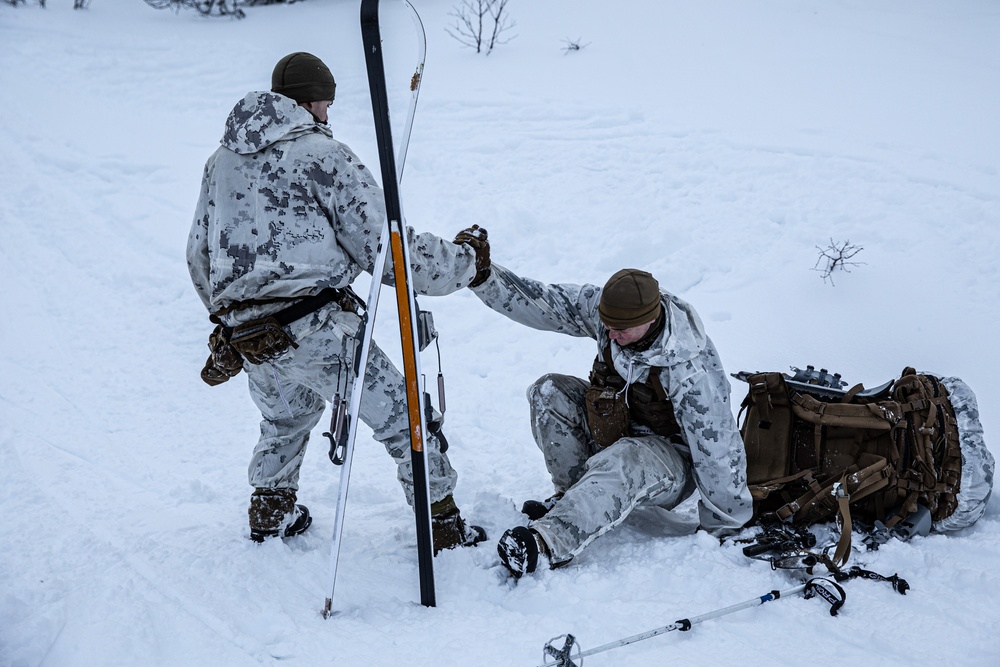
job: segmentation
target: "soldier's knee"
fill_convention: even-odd
[[[551,397],[558,393],[564,393],[559,390],[558,374],[548,373],[536,380],[527,390],[527,397],[530,403],[534,405],[538,405],[551,402]]]
[[[535,405],[550,405],[554,399],[573,396],[574,383],[578,383],[581,381],[569,375],[562,375],[558,373],[547,373],[534,381],[528,389],[528,401]]]

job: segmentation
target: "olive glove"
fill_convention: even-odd
[[[490,253],[487,230],[476,225],[472,226],[459,232],[453,243],[460,245],[467,245],[474,249],[477,273],[468,287],[477,287],[483,283],[489,278],[491,270]]]

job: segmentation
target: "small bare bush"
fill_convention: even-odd
[[[516,36],[507,34],[516,24],[505,11],[509,0],[462,0],[461,4],[455,7],[448,15],[455,19],[454,26],[445,29],[448,34],[465,46],[475,49],[476,53],[491,53],[496,46],[507,43]]]
[[[564,44],[562,48],[565,54],[569,54],[570,52],[579,51],[586,47],[590,43],[584,44],[580,38],[573,40],[567,38],[563,40]]]
[[[816,248],[820,253],[812,270],[821,272],[823,280],[834,287],[833,274],[838,271],[850,273],[849,267],[860,266],[865,262],[852,261],[864,248],[853,244],[848,240],[836,244],[831,237],[829,246],[823,248],[817,245]]]

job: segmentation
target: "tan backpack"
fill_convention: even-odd
[[[944,386],[934,376],[917,374],[913,368],[906,368],[899,379],[868,391],[860,385],[846,391],[840,377],[810,366],[804,371],[793,368],[794,377],[781,373],[740,373],[733,376],[749,383],[749,391],[741,406],[741,432],[746,450],[748,483],[754,501],[754,523],[776,521],[801,527],[840,518],[842,532],[833,559],[838,566],[846,563],[855,520],[871,528],[879,521],[889,530],[915,513],[920,505],[928,509],[933,522],[949,516],[956,508],[961,479],[961,453],[956,418]]]

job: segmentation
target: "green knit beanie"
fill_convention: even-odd
[[[322,60],[311,54],[304,52],[296,52],[286,56],[277,63],[272,74],[272,91],[286,96],[299,103],[314,102],[324,100],[333,100],[335,96],[336,84],[332,73]]]
[[[601,293],[598,310],[601,320],[608,328],[625,329],[641,325],[655,320],[662,310],[658,282],[650,273],[636,269],[624,269],[617,272],[608,280]]]

